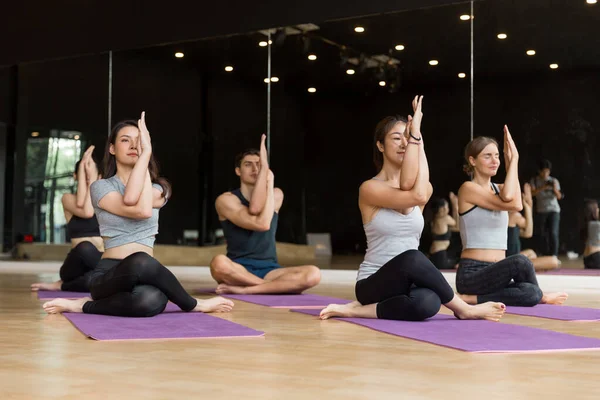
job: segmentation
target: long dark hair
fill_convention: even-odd
[[[393,116],[388,116],[379,121],[376,126],[374,134],[373,151],[373,160],[376,167],[379,172],[383,166],[383,154],[378,150],[377,142],[379,142],[383,145],[387,134],[397,123],[402,122],[406,123],[408,122],[406,118],[398,115]]]
[[[470,163],[469,157],[476,158],[488,145],[494,143],[498,148],[498,144],[496,140],[490,137],[481,136],[475,138],[469,142],[465,148],[464,155],[465,163],[463,167],[463,171],[472,177],[474,173],[474,167]]]
[[[110,153],[110,146],[115,144],[117,136],[120,130],[128,126],[138,128],[137,121],[131,120],[126,120],[116,123],[112,129],[106,144],[103,163],[104,165],[103,171],[104,173],[103,178],[108,179],[115,175],[117,168],[115,156]],[[159,176],[159,167],[153,153],[152,153],[148,166],[148,168],[152,182],[160,185],[163,188],[162,197],[170,199],[172,191],[170,183],[166,179]]]
[[[580,236],[583,241],[587,243],[588,229],[588,222],[598,220],[598,201],[594,199],[584,199],[584,205],[580,220],[581,220],[580,229]]]

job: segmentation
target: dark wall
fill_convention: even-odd
[[[349,2],[340,0],[318,1],[313,0],[293,1],[266,0],[256,1],[239,0],[222,2],[192,2],[184,0],[174,0],[167,2],[158,0],[132,1],[110,0],[87,0],[83,2],[64,1],[40,1],[11,2],[3,6],[3,18],[0,27],[0,65],[9,65],[30,61],[142,47],[224,35],[311,22],[450,4],[456,2],[451,0],[378,0]]]

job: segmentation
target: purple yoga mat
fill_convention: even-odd
[[[349,300],[342,299],[312,294],[262,294],[248,295],[226,294],[220,295],[230,299],[242,301],[273,308],[292,308],[305,309],[316,308],[321,309],[332,303],[339,304],[346,304],[352,302]],[[214,289],[198,289],[193,292],[200,293],[214,293]]]
[[[552,352],[574,350],[600,350],[600,339],[588,338],[523,326],[506,324],[480,320],[459,320],[450,315],[438,314],[432,318],[421,322],[396,321],[379,319],[351,318],[335,318],[338,320],[345,321],[386,333],[468,352],[493,353],[511,353]],[[294,312],[310,315],[317,316],[321,310],[290,310]]]
[[[91,297],[90,293],[79,292],[61,291],[38,291],[38,299],[43,300],[49,300],[58,298],[73,299],[77,299],[87,297]]]
[[[183,312],[176,305],[169,303],[164,313],[148,318],[130,318],[78,313],[67,313],[63,314],[73,325],[85,335],[95,340],[172,339],[192,339],[250,337],[261,337],[265,333],[232,322],[203,313],[193,312]]]
[[[600,321],[600,309],[587,308],[559,305],[540,304],[533,307],[517,307],[511,306],[507,307],[506,313],[509,314],[536,317],[551,319],[566,321],[578,321],[583,322],[596,321]]]

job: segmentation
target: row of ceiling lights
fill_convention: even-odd
[[[364,33],[366,29],[362,26],[355,26],[354,31],[358,33]],[[496,37],[500,40],[505,40],[509,36],[505,33],[498,33]],[[460,15],[460,20],[467,21],[474,17],[467,14]],[[259,47],[265,47],[272,43],[272,40],[267,41],[259,41]],[[310,53],[307,57],[309,61],[314,61],[318,58],[316,54]],[[403,51],[406,47],[402,44],[397,44],[394,48],[398,51]],[[439,65],[439,61],[434,59],[429,61],[429,66],[435,66]],[[530,49],[526,51],[526,55],[533,56],[536,54],[536,50]],[[223,69],[227,72],[233,72],[234,69],[232,65],[228,65]],[[184,58],[184,53],[180,52],[175,52],[175,58]],[[556,63],[552,63],[548,66],[552,69],[558,69],[559,65]],[[273,76],[270,80],[271,82],[275,83],[279,82],[279,77]],[[349,75],[354,75],[356,71],[353,69],[347,69],[346,72]],[[460,72],[458,74],[458,78],[462,79],[466,78],[466,73]],[[586,4],[596,4],[598,0],[586,0]],[[311,87],[307,89],[309,93],[315,93],[317,88]],[[386,86],[386,82],[382,80],[377,83],[382,87]],[[265,78],[263,82],[268,83],[270,78]]]

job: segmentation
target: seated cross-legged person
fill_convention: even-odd
[[[219,284],[216,291],[219,294],[231,293],[240,294],[299,293],[318,284],[320,280],[320,271],[316,266],[310,265],[282,268],[277,262],[275,238],[278,220],[278,214],[283,202],[283,192],[274,186],[274,176],[269,168],[265,143],[265,138],[263,134],[260,151],[248,150],[237,156],[235,172],[240,178],[240,188],[220,195],[216,201],[216,209],[222,225],[227,244],[227,255],[218,255],[211,261],[210,268],[213,277]]]

